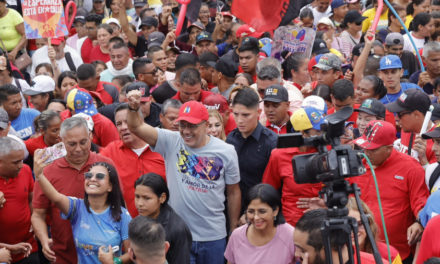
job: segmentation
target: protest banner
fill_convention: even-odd
[[[298,53],[296,52],[304,53],[305,57],[310,57],[316,33],[314,29],[310,28],[305,28],[295,25],[291,26],[282,26],[277,29],[274,33],[271,56],[281,60],[281,53],[284,49],[292,53]]]
[[[64,36],[68,34],[64,13],[62,0],[22,0],[22,7],[25,29],[26,36],[28,39],[32,39],[54,37]]]

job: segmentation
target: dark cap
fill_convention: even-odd
[[[83,23],[84,24],[86,23],[86,19],[85,18],[88,14],[87,10],[83,8],[78,8],[74,19],[74,23],[79,22]]]
[[[385,45],[389,46],[398,45],[404,45],[404,40],[402,34],[401,34],[397,32],[390,32],[386,37],[385,41]]]
[[[321,57],[316,65],[312,66],[315,68],[317,68],[327,71],[331,69],[337,70],[341,70],[341,65],[342,63],[338,56],[332,53],[328,53],[321,56]]]
[[[137,81],[132,83],[127,86],[126,93],[127,94],[131,91],[135,90],[139,90],[141,93],[141,101],[144,102],[148,102],[150,98],[150,89],[148,85],[146,83]]]
[[[432,112],[431,121],[433,121],[440,120],[440,104],[433,104],[434,110]]]
[[[200,22],[199,21],[195,21],[195,22],[188,26],[188,30],[187,31],[189,32],[191,27],[196,27],[203,31],[205,30],[205,26]]]
[[[210,33],[205,31],[201,32],[198,36],[197,34],[196,40],[196,44],[197,44],[203,41],[208,41],[213,42],[213,40]]]
[[[203,53],[199,56],[200,65],[207,67],[211,67],[214,68],[218,59],[219,59],[217,55],[211,52],[207,51]]]
[[[142,7],[146,5],[147,3],[147,1],[145,0],[134,0],[134,6],[137,7]]]
[[[251,50],[258,51],[260,50],[259,43],[258,39],[253,37],[245,37],[242,41],[240,48],[237,50],[240,52],[247,51]]]
[[[289,101],[288,92],[286,88],[280,85],[276,84],[270,86],[265,89],[265,93],[263,101],[274,102],[278,103],[282,102],[286,102]]]
[[[155,18],[150,16],[145,18],[144,18],[139,26],[139,29],[143,28],[141,27],[144,26],[150,26],[157,27],[158,25],[158,20]]]
[[[226,58],[223,57],[219,59],[215,66],[215,70],[222,73],[224,75],[231,78],[234,78],[238,71],[237,65],[231,60],[226,59]]]
[[[424,133],[421,135],[423,139],[431,139],[436,138],[434,139],[440,138],[440,124],[436,126],[435,129],[432,130],[428,132]]]
[[[386,108],[391,112],[395,113],[399,113],[405,111],[413,111],[417,110],[424,114],[428,111],[431,104],[430,98],[426,93],[421,90],[414,88],[405,91],[401,94],[397,100],[393,102],[386,105]]]
[[[386,110],[386,109],[383,103],[378,100],[374,98],[369,98],[365,100],[364,100],[358,109],[354,109],[354,111],[359,112],[364,112],[368,114],[373,115],[377,117],[385,118]]]
[[[2,108],[0,108],[0,128],[5,129],[8,127],[9,123],[9,117],[7,112]]]
[[[161,46],[164,40],[165,40],[165,35],[161,32],[157,31],[153,31],[155,32],[150,33],[148,37],[148,45],[147,47],[148,49],[154,46]]]
[[[325,54],[330,52],[325,41],[321,39],[315,39],[313,44],[312,53],[317,55],[320,54]]]
[[[359,12],[355,10],[348,11],[344,18],[343,23],[343,24],[347,25],[347,23],[354,23],[359,22],[357,23],[364,21],[367,17],[362,16]]]

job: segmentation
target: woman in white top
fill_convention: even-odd
[[[429,13],[418,13],[414,18],[410,25],[410,33],[413,39],[417,49],[417,51],[420,50],[429,39],[429,37],[435,32],[434,20]],[[404,50],[410,51],[416,53],[407,34],[403,35],[404,41]]]
[[[350,58],[354,46],[360,43],[362,32],[362,22],[367,18],[362,16],[358,11],[351,11],[347,12],[341,25],[344,30],[340,36],[340,47],[342,52],[346,58]]]

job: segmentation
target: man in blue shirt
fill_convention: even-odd
[[[35,109],[23,108],[21,95],[20,93],[20,89],[10,84],[0,86],[0,104],[8,114],[12,126],[18,134],[21,139],[24,140],[28,139],[36,131],[33,125],[34,119],[41,113]]]
[[[257,93],[251,88],[244,88],[238,91],[232,102],[232,110],[237,126],[228,136],[226,142],[234,146],[238,156],[239,166],[241,179],[240,186],[242,198],[246,197],[248,190],[255,185],[262,182],[262,177],[272,151],[276,147],[277,135],[259,123],[258,118],[261,112],[259,108],[259,98]]]
[[[400,58],[396,55],[389,55],[382,57],[380,61],[379,76],[382,80],[387,90],[387,94],[379,100],[384,104],[388,104],[393,102],[397,100],[403,91],[413,88],[421,89],[418,85],[411,83],[404,83],[400,82],[400,79],[403,75],[404,70]]]

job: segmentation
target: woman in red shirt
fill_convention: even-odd
[[[61,119],[58,113],[54,111],[50,110],[46,110],[41,113],[35,120],[34,122],[36,130],[40,135],[37,137],[31,138],[25,141],[26,146],[30,156],[34,156],[33,155],[36,149],[43,149],[47,147],[51,146],[61,141],[59,135],[61,123]]]
[[[98,45],[94,46],[90,55],[90,59],[92,62],[98,60],[102,60],[100,61],[106,62],[110,61],[110,57],[109,52],[110,52],[109,41],[113,36],[114,30],[113,32],[113,28],[110,25],[106,24],[102,24],[98,26],[97,33],[97,35]]]

